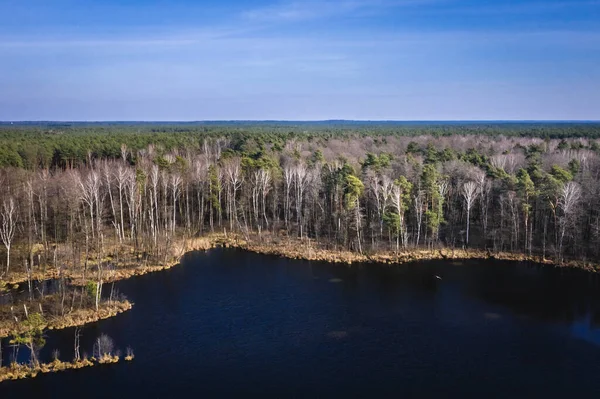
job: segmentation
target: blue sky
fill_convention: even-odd
[[[0,0],[0,120],[182,120],[267,119],[312,120],[332,119],[391,120],[600,120],[600,1],[556,0],[353,0],[323,1],[209,0],[157,0]]]

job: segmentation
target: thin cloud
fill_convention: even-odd
[[[241,14],[243,18],[250,21],[263,22],[282,22],[299,21],[325,18],[335,16],[349,15],[355,12],[362,11],[384,10],[386,9],[400,7],[421,6],[429,4],[442,2],[443,0],[354,0],[329,1],[295,1],[283,3],[272,6],[246,11]]]
[[[600,32],[587,30],[536,30],[524,31],[468,30],[416,31],[412,30],[403,32],[371,31],[354,31],[348,35],[329,36],[325,39],[316,34],[299,34],[291,33],[285,36],[267,34],[248,36],[232,33],[225,35],[224,31],[206,32],[176,32],[161,35],[144,37],[94,37],[73,39],[67,38],[40,38],[0,39],[0,49],[54,49],[106,48],[118,50],[125,48],[153,48],[160,49],[194,47],[206,48],[211,47],[224,49],[230,45],[239,49],[250,49],[258,51],[265,49],[303,47],[310,48],[314,47],[371,48],[407,45],[422,46],[433,45],[437,47],[446,44],[471,44],[516,43],[524,45],[531,44],[563,44],[574,48],[600,44]]]
[[[519,4],[489,5],[465,7],[460,7],[434,10],[434,12],[465,14],[536,14],[561,11],[575,8],[596,7],[600,7],[600,0],[589,0],[587,1],[565,1],[553,2],[549,1],[543,2],[526,2]]]
[[[254,30],[250,27],[232,27],[222,26],[198,30],[180,30],[174,29],[160,34],[150,33],[133,35],[129,34],[123,34],[119,36],[105,36],[89,34],[76,37],[57,35],[59,36],[42,38],[38,36],[18,37],[0,37],[0,48],[51,48],[106,47],[177,47],[188,46],[233,38],[243,37]]]

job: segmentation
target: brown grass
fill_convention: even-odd
[[[47,320],[44,329],[61,329],[71,327],[80,326],[118,315],[132,308],[133,304],[126,300],[121,301],[114,301],[111,303],[105,302],[100,305],[98,312],[93,308],[78,309],[63,316],[55,316]],[[24,332],[24,325],[13,320],[0,320],[0,338],[11,336],[20,333]]]
[[[40,373],[50,373],[68,370],[79,369],[96,365],[105,364],[111,364],[119,362],[119,356],[104,355],[101,359],[86,359],[70,362],[64,362],[57,359],[50,363],[46,363],[33,366],[22,364],[12,363],[9,367],[0,367],[0,382],[11,380],[30,378],[34,378]]]
[[[549,266],[559,266],[552,260],[543,258],[539,256],[529,256],[525,254],[505,252],[496,252],[474,249],[469,250],[446,248],[441,247],[429,250],[425,249],[411,249],[397,253],[393,251],[379,251],[375,253],[367,253],[361,254],[352,251],[324,248],[313,240],[283,237],[283,238],[263,234],[260,240],[254,240],[247,241],[242,237],[230,234],[226,236],[222,234],[216,234],[206,237],[214,246],[235,247],[258,253],[279,256],[288,258],[349,264],[356,263],[380,263],[393,265],[425,260],[449,259],[454,260],[481,259],[492,259],[512,261],[526,261]],[[589,262],[575,261],[564,262],[560,267],[578,268],[594,272],[599,271],[600,266]]]
[[[106,245],[105,253],[119,252],[119,266],[113,271],[103,276],[104,283],[108,283],[136,276],[167,270],[179,264],[182,256],[189,251],[205,251],[218,246],[239,248],[258,253],[280,256],[289,258],[349,264],[356,263],[369,263],[400,264],[422,260],[445,259],[463,260],[468,259],[494,259],[516,261],[529,261],[544,265],[556,265],[555,261],[537,256],[506,252],[493,253],[489,251],[475,249],[469,250],[438,247],[430,250],[418,248],[399,252],[385,251],[361,254],[348,250],[334,249],[310,239],[302,239],[277,236],[268,233],[253,237],[249,240],[238,234],[213,233],[202,237],[187,239],[181,238],[176,240],[170,245],[168,255],[160,259],[144,258],[142,251],[136,252],[133,247],[124,244],[110,243]],[[89,282],[90,274],[84,279],[80,268],[74,269],[63,270],[63,276],[69,278],[73,285],[82,286]],[[581,261],[571,261],[562,264],[561,267],[570,267],[593,271],[600,270],[600,265]],[[60,274],[53,267],[47,266],[43,271],[37,270],[32,277],[37,280],[57,278]],[[26,273],[12,272],[8,279],[0,279],[0,284],[9,285],[27,281]],[[93,266],[97,260],[90,254],[88,265]],[[112,259],[112,254],[106,257]]]

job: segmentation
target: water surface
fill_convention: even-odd
[[[398,266],[359,265],[345,266],[278,258],[229,249],[220,249],[188,255],[180,266],[165,272],[138,277],[118,283],[118,289],[136,303],[132,311],[84,328],[81,348],[91,353],[94,338],[105,332],[122,350],[132,345],[137,358],[132,362],[39,376],[37,379],[0,383],[0,397],[132,397],[224,397],[245,395],[271,397],[513,397],[582,397],[600,393],[600,285],[594,275],[497,261],[427,262]],[[73,357],[73,329],[49,332],[42,356],[49,360],[53,349],[59,349],[64,360]]]

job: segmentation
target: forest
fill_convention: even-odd
[[[132,307],[110,284],[121,277],[120,270],[141,265],[166,265],[174,259],[182,241],[216,234],[233,235],[262,242],[307,241],[328,251],[349,251],[366,256],[446,249],[477,250],[490,254],[509,253],[551,261],[558,266],[572,262],[594,268],[600,255],[600,124],[444,124],[434,125],[370,124],[300,124],[275,123],[239,124],[29,124],[0,126],[0,244],[0,291],[6,291],[0,304],[0,336],[11,336],[35,352],[37,339],[27,327],[35,311],[37,332],[48,326],[76,325],[113,315]],[[58,282],[52,290],[45,291],[42,281],[51,278]],[[26,284],[24,297],[11,292],[20,283]]]
[[[437,137],[476,135],[499,137],[512,137],[552,139],[583,138],[600,139],[600,123],[584,122],[573,123],[561,122],[546,123],[534,122],[367,122],[339,121],[303,122],[266,121],[260,122],[121,123],[69,123],[45,122],[13,123],[0,122],[0,167],[10,166],[30,169],[66,168],[88,163],[90,159],[119,158],[121,145],[125,144],[134,153],[130,161],[135,162],[137,151],[144,150],[150,144],[157,145],[168,151],[187,149],[199,150],[204,140],[222,137],[229,139],[233,149],[243,152],[244,145],[248,140],[281,151],[286,142],[293,139],[307,141],[337,138],[432,136]]]

